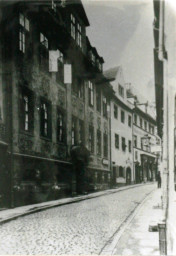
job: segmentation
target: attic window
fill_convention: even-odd
[[[124,88],[119,84],[118,88],[119,92],[119,95],[123,97],[124,97]]]

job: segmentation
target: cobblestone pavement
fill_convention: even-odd
[[[142,201],[149,192],[156,188],[156,184],[152,184],[122,191],[112,194],[68,205],[57,207],[23,217],[5,224],[0,227],[0,255],[15,254],[17,255],[22,254],[75,254],[99,254],[101,250],[114,233],[118,228],[122,222],[136,206],[141,201]]]

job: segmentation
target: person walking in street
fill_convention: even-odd
[[[160,172],[158,172],[157,179],[158,184],[158,188],[161,188],[161,179]]]

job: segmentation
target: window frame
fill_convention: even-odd
[[[137,139],[137,135],[133,135],[133,140],[134,146],[136,149],[138,144],[136,143],[138,143]]]
[[[57,142],[60,143],[65,143],[66,141],[66,128],[65,111],[61,110],[58,106],[57,109]],[[59,118],[60,120],[59,116],[61,116],[62,121],[62,125],[59,125]],[[60,133],[61,130],[61,135]]]
[[[120,144],[119,141],[119,137],[120,139],[119,134],[115,134],[115,148],[118,149],[119,149]]]
[[[114,118],[117,119],[118,119],[118,107],[114,102]]]
[[[19,107],[20,107],[19,111],[20,117],[19,119],[20,123],[20,130],[26,133],[33,133],[34,127],[34,96],[33,91],[32,91],[26,87],[21,87],[20,90]],[[26,108],[24,100],[25,102],[24,98],[27,97],[28,99],[27,111]],[[26,123],[28,127],[28,129],[26,129],[26,128]]]
[[[72,116],[72,120],[71,131],[71,143],[72,145],[76,145],[77,141],[77,133],[76,135],[77,129],[77,121],[76,117]]]
[[[103,137],[103,154],[104,158],[108,158],[108,136],[106,132],[104,132]]]
[[[121,123],[125,123],[125,111],[121,109]]]
[[[19,51],[23,53],[23,55],[26,51],[26,45],[28,40],[27,39],[29,38],[27,38],[29,34],[30,30],[30,22],[28,18],[24,14],[20,12],[19,15],[19,39],[18,37],[19,45]]]
[[[88,81],[88,90],[89,102],[89,106],[92,107],[94,106],[94,86],[93,81],[92,83],[89,79]]]
[[[100,114],[101,112],[101,89],[100,88],[96,88],[96,109]]]
[[[103,96],[103,115],[106,119],[108,115],[108,100],[106,96],[104,94]]]
[[[121,137],[121,145],[122,151],[124,151],[125,153],[126,149],[126,141],[125,137]]]
[[[132,151],[132,143],[130,139],[128,142],[128,150],[130,154]]]
[[[40,135],[45,138],[51,139],[52,137],[52,117],[51,102],[49,100],[42,97],[40,99]],[[46,131],[47,128],[47,133]],[[44,109],[45,108],[47,109]]]
[[[94,153],[94,127],[91,125],[89,125],[89,149],[91,153]]]
[[[132,127],[132,119],[131,115],[128,115],[128,126],[131,127]]]
[[[101,133],[100,129],[97,129],[97,155],[101,156],[101,144],[102,146],[101,137]]]

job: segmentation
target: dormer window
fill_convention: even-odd
[[[97,59],[96,62],[97,67],[101,72],[102,70],[102,62],[101,64],[99,59]]]
[[[119,95],[122,97],[124,97],[124,88],[119,84],[118,89],[119,91]]]
[[[41,45],[43,45],[47,50],[48,48],[48,40],[41,32],[40,34],[40,41]]]
[[[102,70],[102,63],[99,62],[99,66],[98,67],[101,72]]]

